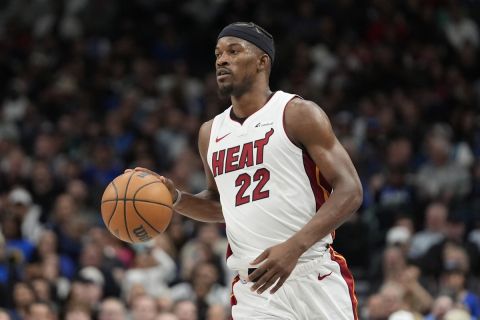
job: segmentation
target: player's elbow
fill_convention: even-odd
[[[353,185],[351,193],[350,201],[352,208],[352,212],[355,212],[361,205],[363,201],[363,189],[361,184],[359,180],[357,180]]]

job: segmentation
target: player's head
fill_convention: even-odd
[[[217,81],[221,96],[238,96],[243,94],[249,90],[259,80],[266,81],[267,85],[271,68],[275,55],[274,41],[272,36],[266,30],[251,22],[237,22],[226,26],[218,36],[215,51],[216,61]]]

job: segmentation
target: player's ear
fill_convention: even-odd
[[[267,54],[263,54],[259,57],[258,61],[258,65],[257,67],[259,71],[262,71],[267,70],[270,62],[269,60],[269,56]]]

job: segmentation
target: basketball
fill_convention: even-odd
[[[146,172],[138,171],[132,171],[121,175],[115,178],[106,188],[103,194],[101,202],[101,212],[103,220],[108,230],[118,238],[126,242],[135,243],[148,241],[160,233],[164,232],[169,224],[172,214],[172,200],[171,195],[167,188],[156,176]]]

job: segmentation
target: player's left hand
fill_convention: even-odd
[[[294,244],[291,240],[287,240],[287,241],[267,249],[249,264],[256,265],[263,262],[256,270],[249,275],[249,280],[256,283],[251,288],[252,291],[262,294],[266,290],[276,283],[276,285],[270,291],[271,295],[274,293],[280,288],[290,275],[296,265],[299,258],[303,252],[298,246]]]

